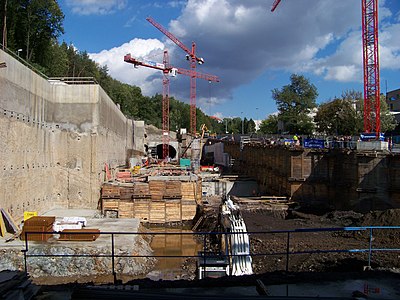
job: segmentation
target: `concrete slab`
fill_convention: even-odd
[[[42,214],[45,216],[55,216],[57,221],[61,221],[63,217],[85,217],[87,220],[87,224],[86,229],[98,229],[102,232],[113,232],[126,233],[124,234],[114,234],[114,242],[116,248],[125,248],[128,246],[132,246],[136,241],[137,234],[125,234],[128,233],[136,233],[139,231],[140,223],[140,219],[128,219],[100,218],[99,210],[81,209],[54,209]],[[64,245],[69,247],[82,246],[100,247],[105,246],[111,247],[111,234],[101,234],[96,241],[87,242],[83,241],[59,241],[56,233],[54,237],[49,239],[47,243],[39,242],[29,242],[29,246],[48,244],[53,246],[57,245],[61,246]],[[15,239],[7,243],[5,239],[0,239],[0,247],[9,248],[25,248],[25,242],[19,239]]]
[[[45,213],[46,216],[55,216],[57,221],[65,217],[85,217],[87,222],[85,229],[99,229],[101,234],[95,241],[59,240],[59,234],[55,233],[46,241],[28,241],[27,264],[27,269],[33,278],[75,278],[88,276],[89,280],[93,276],[109,276],[114,268],[116,273],[131,276],[144,275],[148,273],[156,260],[146,257],[152,255],[152,250],[149,244],[149,240],[140,233],[140,219],[132,219],[103,218],[96,210],[80,209],[55,209]],[[24,269],[24,259],[22,250],[26,249],[26,242],[18,239],[6,243],[4,239],[0,239],[0,269],[13,270]],[[114,252],[115,257],[113,266],[111,256]],[[142,257],[135,257],[137,255]]]
[[[100,218],[99,210],[81,209],[54,209],[43,214],[46,216],[55,216],[57,220],[62,220],[63,217],[85,217],[87,221],[86,229],[98,229],[102,232],[137,233],[139,229],[140,223],[139,219],[102,218]],[[97,247],[104,246],[111,246],[111,234],[101,234],[97,240],[89,242],[79,241],[60,241],[55,238],[47,241],[52,244],[68,244],[68,246],[85,245],[89,245]],[[116,247],[118,248],[135,243],[137,235],[133,234],[114,234],[114,242]]]

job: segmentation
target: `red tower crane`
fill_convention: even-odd
[[[135,67],[142,66],[163,71],[163,90],[162,113],[162,120],[163,142],[163,159],[169,156],[169,79],[168,75],[176,76],[176,74],[180,74],[192,77],[203,79],[208,81],[219,82],[219,78],[215,75],[205,74],[194,71],[181,68],[172,67],[169,63],[169,59],[167,50],[165,50],[162,64],[149,61],[140,61],[132,57],[130,53],[124,56],[124,61],[133,64]]]
[[[192,72],[190,76],[190,131],[194,136],[196,133],[196,75],[196,64],[204,64],[204,59],[196,55],[196,45],[193,41],[191,49],[187,47],[176,37],[166,29],[160,24],[150,17],[147,17],[146,20],[148,21],[170,39],[184,51],[186,52],[186,57],[190,62],[190,68]]]
[[[378,139],[380,132],[380,81],[378,39],[378,0],[361,0],[362,8],[362,30],[363,52],[364,90],[364,131],[368,133],[375,132]],[[282,0],[275,0],[272,6],[271,11],[273,12]]]

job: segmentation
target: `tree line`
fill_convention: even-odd
[[[50,77],[93,77],[120,108],[128,118],[139,119],[161,128],[162,95],[158,94],[150,97],[143,95],[139,87],[126,84],[112,78],[109,74],[107,66],[101,66],[89,58],[87,51],[79,51],[71,44],[57,41],[64,32],[63,24],[64,15],[57,2],[53,0],[4,0],[4,5],[0,5],[0,24],[3,46],[23,58],[40,71]],[[334,135],[350,135],[362,132],[363,122],[363,103],[361,93],[354,91],[346,91],[342,96],[317,106],[316,101],[318,94],[316,87],[303,76],[294,74],[290,77],[291,83],[279,89],[274,89],[271,94],[277,105],[278,113],[271,115],[261,122],[259,133],[273,133],[310,134],[317,132]],[[241,133],[248,134],[256,132],[256,125],[253,119],[235,117],[218,120],[205,115],[201,110],[197,108],[197,131],[204,123],[210,132],[219,134],[230,133],[237,134]],[[175,131],[181,128],[190,128],[190,105],[171,97],[170,102],[170,130]],[[393,116],[388,113],[388,109],[385,101],[381,101],[381,122],[382,131],[392,130],[396,125]]]
[[[316,87],[306,78],[302,75],[292,74],[290,78],[290,84],[286,85],[280,89],[273,89],[272,95],[277,104],[278,112],[269,116],[269,117],[261,122],[260,129],[260,133],[271,134],[282,133],[311,135],[315,133],[340,136],[341,135],[357,135],[363,132],[363,114],[364,104],[362,93],[354,90],[343,91],[341,97],[336,97],[317,106],[316,101],[318,94]],[[390,114],[388,106],[385,100],[385,96],[381,95],[380,104],[381,112],[380,116],[381,124],[381,132],[393,131],[397,125],[394,116]]]

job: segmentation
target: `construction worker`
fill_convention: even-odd
[[[294,144],[297,146],[298,144],[299,146],[299,139],[296,133],[293,137]]]

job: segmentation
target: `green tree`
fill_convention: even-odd
[[[382,95],[380,100],[380,107],[381,111],[380,115],[381,125],[381,132],[384,132],[394,130],[397,125],[394,115],[390,113],[389,107],[386,101],[386,97]]]
[[[278,116],[276,115],[269,115],[267,119],[263,120],[260,125],[259,131],[264,134],[274,134],[278,133]]]
[[[320,105],[317,113],[314,119],[317,126],[317,132],[324,133],[330,135],[353,135],[359,132],[360,127],[360,123],[359,118],[356,111],[353,107],[352,103],[348,100],[342,99],[334,99],[334,100]]]
[[[386,102],[385,97],[384,95],[381,95],[380,100],[380,124],[381,126],[380,130],[382,133],[393,130],[397,125],[395,118],[390,112],[389,108]],[[360,109],[361,110],[360,115],[360,119],[361,119],[360,123],[363,124],[363,119],[364,103],[363,99],[359,99],[357,105]],[[363,126],[362,124],[360,131],[361,132],[365,130],[363,130]]]
[[[63,77],[68,76],[69,62],[67,52],[68,46],[63,42],[60,46],[56,41],[52,41],[49,51],[45,52],[43,55],[44,59],[41,65],[45,74],[50,77]]]
[[[249,121],[245,123],[245,133],[255,133],[256,131],[256,125],[253,119],[250,119]]]
[[[284,123],[285,130],[292,134],[296,133],[301,134],[311,134],[313,130],[312,118],[308,115],[315,106],[316,108],[316,99],[318,95],[316,87],[312,84],[304,76],[300,75],[292,74],[290,78],[291,82],[289,85],[285,85],[281,90],[276,89],[272,90],[272,96],[276,102],[279,112],[278,118]]]
[[[19,4],[18,11],[18,33],[17,37],[18,47],[19,47],[25,50],[23,52],[27,61],[32,61],[41,64],[44,62],[43,54],[47,52],[51,46],[51,43],[57,39],[64,32],[63,25],[64,16],[57,2],[53,0],[18,0]]]

